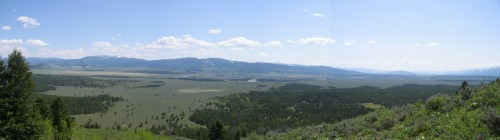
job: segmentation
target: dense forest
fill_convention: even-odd
[[[444,139],[496,139],[500,138],[500,78],[488,85],[482,85],[476,88],[470,88],[465,81],[456,94],[452,96],[440,94],[432,96],[424,102],[423,101],[411,104],[378,109],[368,114],[351,119],[344,120],[340,122],[332,124],[324,124],[313,126],[299,128],[286,133],[269,133],[265,135],[252,135],[247,139],[332,139],[336,138],[345,139]]]
[[[42,97],[46,100],[51,101],[57,98],[61,98],[64,103],[69,114],[71,115],[90,114],[94,113],[105,112],[109,110],[109,108],[113,107],[115,102],[123,101],[124,99],[120,97],[114,97],[107,94],[90,96],[80,97],[59,96],[43,94],[37,93],[35,93],[30,96],[30,98],[34,99],[38,97]]]
[[[365,103],[370,103],[387,107],[398,106],[425,100],[429,97],[437,93],[452,95],[458,88],[457,86],[435,85],[404,85],[384,89],[375,87],[366,86],[354,88],[343,88],[325,87],[296,83],[291,83],[276,88],[272,88],[267,91],[252,91],[248,93],[236,94],[215,98],[213,102],[208,102],[205,109],[199,110],[195,110],[189,118],[192,121],[206,126],[206,128],[190,128],[184,125],[178,125],[176,119],[177,115],[171,116],[164,125],[153,126],[150,130],[155,134],[174,135],[195,139],[208,139],[218,130],[217,126],[222,125],[223,132],[219,135],[225,139],[239,139],[247,136],[252,133],[261,135],[269,133],[278,133],[287,132],[295,128],[326,123],[333,123],[367,113],[374,111],[372,107],[362,105]]]
[[[190,117],[190,121],[205,125],[213,123],[218,120],[224,124],[260,134],[264,134],[268,132],[285,132],[293,128],[323,123],[333,123],[345,119],[350,118],[373,111],[373,109],[362,105],[362,103],[370,103],[379,104],[388,107],[413,103],[419,100],[424,100],[436,93],[453,94],[458,87],[441,85],[434,86],[422,85],[406,85],[393,87],[384,89],[366,86],[355,88],[324,88],[317,86],[296,83],[292,83],[276,88],[272,88],[267,91],[254,91],[244,94],[233,94],[228,96],[216,98],[215,102],[208,103],[208,108],[200,110],[195,110]]]
[[[116,86],[123,82],[136,82],[138,81],[130,80],[105,80],[92,78],[84,76],[78,76],[56,75],[47,75],[35,74],[34,76],[33,74],[33,79],[36,84],[35,85],[35,92],[43,92],[51,90],[55,90],[56,86],[62,86],[83,87],[87,87],[102,88]]]

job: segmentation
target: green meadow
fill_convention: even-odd
[[[440,84],[453,85],[457,85],[461,82],[452,80],[441,80],[435,77],[415,76],[414,77],[402,76],[370,77],[335,77],[325,78],[309,77],[292,80],[288,77],[272,76],[261,76],[257,78],[278,79],[267,82],[249,82],[244,80],[236,81],[225,80],[253,76],[229,75],[208,76],[209,78],[222,80],[210,81],[184,80],[175,79],[168,75],[157,75],[137,73],[101,71],[69,71],[57,70],[53,71],[43,70],[34,70],[34,74],[80,76],[89,77],[97,81],[100,80],[119,81],[116,85],[103,87],[89,87],[57,86],[55,90],[52,90],[42,93],[51,95],[68,96],[89,96],[103,94],[108,94],[115,97],[122,97],[125,101],[116,102],[114,106],[107,111],[93,114],[77,115],[74,116],[80,125],[85,123],[90,120],[99,124],[103,128],[108,128],[112,129],[118,126],[130,130],[139,130],[149,128],[153,125],[161,125],[166,124],[168,119],[172,116],[176,116],[180,118],[178,123],[190,127],[205,127],[192,122],[188,119],[194,110],[205,108],[206,104],[216,97],[237,93],[245,93],[249,91],[264,91],[272,87],[277,87],[284,84],[293,82],[317,85],[324,87],[349,88],[369,85],[384,88],[396,86],[408,83],[434,85]],[[379,106],[372,104],[366,104],[365,106],[376,108]],[[471,77],[471,79],[482,80],[481,77]],[[162,85],[154,86],[155,82],[163,83]]]

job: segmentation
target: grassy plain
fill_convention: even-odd
[[[126,129],[131,123],[131,130],[143,123],[143,128],[150,128],[152,124],[167,124],[165,119],[172,115],[179,115],[183,112],[187,115],[180,120],[180,124],[185,124],[191,127],[196,127],[197,125],[188,120],[188,116],[191,114],[190,110],[194,111],[195,109],[202,108],[209,99],[213,97],[226,95],[232,93],[240,93],[252,90],[267,90],[268,87],[274,86],[278,86],[278,83],[259,83],[237,82],[202,82],[183,80],[151,78],[113,78],[117,79],[137,80],[142,82],[134,84],[146,84],[151,81],[162,81],[166,84],[159,87],[137,88],[127,88],[123,86],[118,86],[105,88],[71,87],[57,87],[56,90],[45,92],[47,94],[65,96],[85,96],[101,94],[107,94],[118,97],[123,97],[126,101],[119,102],[106,113],[102,113],[82,115],[75,116],[77,120],[80,124],[84,123],[89,119],[100,124],[105,128],[115,126],[115,123]],[[131,86],[135,83],[126,83],[126,87]],[[162,119],[162,113],[167,117]],[[267,87],[258,86],[263,84]]]
[[[144,140],[172,140],[176,138],[174,138],[163,135],[155,135],[148,131],[143,130],[133,131],[120,131],[105,129],[87,129],[79,127],[77,127],[73,132],[72,139],[75,140],[121,140],[125,139]]]
[[[365,85],[385,88],[409,83],[418,84],[434,85],[438,84],[455,85],[459,85],[462,79],[466,80],[467,77],[445,77],[440,79],[447,79],[442,80],[429,76],[396,76],[374,77],[334,77],[326,78],[310,77],[306,80],[261,82],[231,81],[226,80],[216,81],[198,81],[171,79],[174,76],[149,74],[120,72],[92,71],[34,70],[33,72],[37,74],[71,75],[86,76],[91,76],[92,78],[114,80],[128,80],[136,82],[123,82],[118,86],[102,88],[76,87],[66,87],[62,86],[52,91],[45,92],[46,94],[66,96],[84,96],[102,94],[107,94],[118,97],[123,97],[126,101],[119,102],[106,113],[100,113],[75,116],[78,123],[83,124],[89,119],[100,124],[104,128],[110,128],[119,125],[123,128],[128,128],[131,130],[145,128],[150,128],[153,124],[157,125],[166,124],[166,120],[172,115],[180,115],[183,111],[186,115],[178,123],[192,127],[198,127],[200,126],[188,120],[188,118],[195,109],[203,108],[206,103],[213,97],[227,95],[233,93],[242,93],[254,90],[266,90],[271,87],[276,87],[291,82],[296,82],[327,87],[346,88],[363,86]],[[162,86],[154,87],[132,88],[152,83],[154,81],[161,81],[166,84]],[[251,77],[247,75],[239,77],[224,75],[216,77],[232,78]],[[489,78],[476,77],[469,77],[467,78],[479,81]]]

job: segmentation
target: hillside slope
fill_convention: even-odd
[[[464,84],[455,96],[437,95],[430,98],[425,102],[421,102],[414,104],[405,105],[400,107],[378,109],[371,113],[351,119],[349,119],[333,124],[325,124],[295,129],[286,133],[269,133],[265,135],[252,135],[246,139],[333,139],[337,138],[348,139],[386,139],[390,138],[403,139],[498,139],[500,135],[500,80],[495,81],[490,84],[474,89],[468,87]]]

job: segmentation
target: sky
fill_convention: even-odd
[[[119,0],[0,0],[0,56],[5,57],[15,48],[19,49],[28,57],[80,58],[87,56],[103,55],[129,57],[151,60],[189,57],[204,58],[222,58],[232,60],[252,62],[265,62],[308,65],[321,65],[342,68],[361,68],[392,71],[401,70],[417,72],[434,71],[451,71],[487,67],[500,66],[500,1],[496,0],[318,0],[144,0],[137,1]]]

